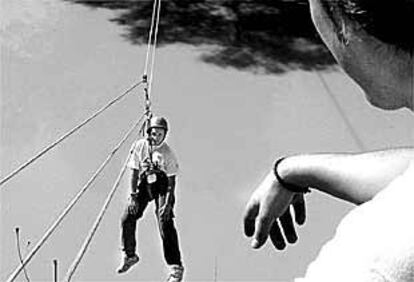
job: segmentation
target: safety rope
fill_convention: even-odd
[[[151,21],[147,46],[146,58],[143,72],[144,76],[147,75],[148,71],[148,68],[149,60],[152,49],[151,44],[152,46],[153,41],[153,37],[154,25],[156,24],[156,20],[157,8],[158,0],[154,0],[152,12]]]
[[[332,101],[338,112],[342,118],[350,134],[354,140],[356,144],[360,150],[365,150],[365,147],[363,142],[353,127],[346,114],[335,97],[328,85],[322,74],[317,71],[315,72],[327,94],[328,94]]]
[[[104,215],[107,210],[112,199],[118,187],[127,167],[127,164],[130,158],[132,151],[130,153],[125,161],[121,170],[111,190],[107,197],[103,206],[92,227],[81,248],[71,266],[67,272],[65,278],[64,282],[69,282],[72,278],[85,253],[86,253],[87,249],[93,238],[102,220]]]
[[[0,181],[0,187],[24,169],[34,162],[68,137],[77,131],[85,125],[107,109],[123,98],[144,81],[140,81],[133,84],[133,85],[120,95],[112,100],[103,107],[86,119],[81,123],[63,135],[54,142],[46,147],[33,157],[21,165],[16,169]]]
[[[121,140],[115,147],[105,160],[84,186],[72,200],[63,211],[56,220],[46,232],[32,250],[26,257],[19,267],[16,268],[12,274],[8,278],[7,282],[13,282],[17,276],[25,266],[29,262],[42,246],[58,226],[64,218],[78,201],[84,193],[89,188],[92,183],[122,145],[128,138],[132,133],[135,128],[141,123],[145,115],[142,115],[139,119],[133,126],[124,136]]]
[[[144,88],[145,102],[145,110],[147,118],[147,125],[152,116],[151,107],[151,92],[154,72],[155,62],[155,57],[157,41],[159,26],[160,13],[161,7],[161,0],[154,0],[151,21],[148,39],[146,57],[144,69],[142,78],[145,84]],[[141,131],[145,133],[145,124]],[[148,72],[150,73],[148,76]]]
[[[151,71],[149,85],[149,92],[151,95],[152,86],[152,82],[154,81],[153,77],[154,73],[155,59],[156,48],[158,35],[159,25],[160,16],[161,6],[161,0],[158,0],[156,21],[155,26],[155,32],[153,42],[153,47],[151,63]]]

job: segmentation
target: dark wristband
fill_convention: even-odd
[[[285,182],[281,177],[278,172],[278,167],[281,162],[285,159],[285,157],[281,157],[283,158],[280,158],[275,162],[273,171],[276,178],[280,184],[282,186],[286,189],[292,192],[297,193],[306,193],[310,192],[310,189],[308,187],[304,187],[290,183]]]

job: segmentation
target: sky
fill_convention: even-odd
[[[332,236],[339,221],[353,206],[316,192],[307,196],[308,219],[306,225],[298,229],[299,242],[282,252],[276,251],[269,242],[259,251],[250,248],[248,239],[243,235],[242,220],[244,206],[251,193],[279,156],[307,152],[354,152],[398,146],[414,145],[413,116],[406,110],[387,112],[374,108],[366,102],[360,89],[340,71],[320,72],[348,120],[348,125],[315,72],[294,71],[279,75],[256,74],[207,64],[200,60],[201,53],[211,47],[203,46],[194,47],[177,44],[157,49],[152,95],[154,112],[167,117],[172,127],[167,140],[177,154],[181,167],[177,185],[176,219],[187,281],[248,281],[289,281],[304,274],[307,266],[317,255],[322,245]],[[132,45],[122,37],[122,28],[109,21],[113,12],[57,1],[41,0],[3,1],[1,19],[1,176],[4,176],[140,79],[144,66],[146,46]],[[14,228],[20,228],[23,255],[27,254],[77,192],[81,189],[118,141],[144,110],[142,89],[138,89],[31,166],[1,187],[0,280],[5,280],[18,264]],[[125,177],[74,277],[74,281],[159,281],[164,279],[166,271],[152,206],[148,207],[138,229],[140,263],[126,274],[120,276],[115,273],[123,255],[120,250],[120,218],[126,203],[129,188]],[[133,139],[130,139],[59,227],[26,268],[32,281],[51,281],[53,276],[52,259],[58,259],[59,275],[62,279],[81,246],[117,176]],[[362,149],[350,133],[349,124],[363,143]]]

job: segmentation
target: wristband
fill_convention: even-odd
[[[278,172],[278,167],[281,162],[286,158],[284,157],[282,157],[275,162],[273,171],[276,178],[280,185],[286,189],[292,192],[297,193],[309,193],[310,191],[311,190],[307,187],[304,187],[290,183],[285,182],[281,177]]]

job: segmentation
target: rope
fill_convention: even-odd
[[[145,98],[145,109],[147,117],[148,122],[152,116],[151,109],[151,102],[150,98],[153,78],[154,72],[156,47],[157,43],[157,39],[159,27],[160,14],[161,6],[161,0],[154,0],[150,28],[148,40],[146,57],[144,71],[143,76],[143,80],[145,84],[144,90]],[[150,71],[150,75],[148,77],[148,71]]]
[[[130,130],[126,133],[122,139],[108,156],[98,169],[84,186],[72,200],[70,203],[59,216],[57,219],[47,231],[32,250],[26,257],[19,267],[16,268],[12,274],[8,278],[7,282],[13,282],[17,276],[21,271],[24,267],[32,258],[42,246],[61,222],[64,218],[78,201],[83,194],[89,188],[92,183],[114,155],[124,142],[126,141],[133,131],[143,119],[144,115],[143,114]]]
[[[154,0],[152,13],[151,22],[148,40],[147,46],[147,50],[145,63],[144,72],[144,76],[147,75],[148,69],[148,65],[151,48],[153,32],[154,28],[156,11],[157,1],[159,0]]]
[[[152,85],[153,77],[155,62],[155,57],[157,40],[159,25],[160,14],[161,6],[161,0],[158,0],[157,12],[156,22],[155,26],[155,30],[154,39],[152,56],[151,65],[151,71],[149,83],[149,93],[151,94]]]
[[[336,99],[323,76],[318,72],[316,72],[316,74],[321,82],[326,92],[330,97],[333,103],[343,120],[350,134],[354,140],[356,144],[360,150],[365,150],[365,147],[363,142],[353,127],[346,114],[340,105],[340,104]]]
[[[13,177],[35,161],[45,154],[50,150],[63,141],[68,137],[74,133],[90,121],[96,117],[111,106],[120,100],[128,94],[135,88],[140,85],[144,81],[141,81],[134,84],[128,89],[123,93],[111,101],[88,118],[78,125],[63,135],[50,145],[46,147],[33,157],[20,166],[0,181],[0,187]]]
[[[88,247],[92,240],[101,222],[104,215],[107,210],[110,203],[118,187],[123,175],[124,174],[129,160],[131,155],[131,152],[127,158],[118,176],[118,177],[113,186],[112,189],[108,195],[102,208],[94,224],[89,233],[76,257],[71,266],[66,274],[64,282],[69,282],[74,274],[83,257],[86,252]]]

